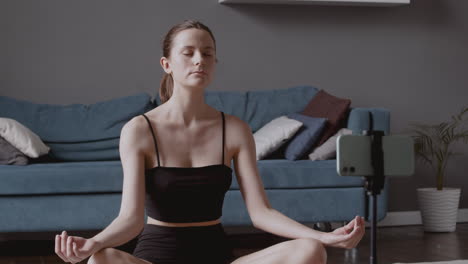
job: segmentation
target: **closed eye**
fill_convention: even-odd
[[[183,53],[184,56],[191,56],[194,54],[190,53]],[[203,56],[210,57],[212,56],[212,54],[208,54],[206,53],[204,54],[203,55]]]

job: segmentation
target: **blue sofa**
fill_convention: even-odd
[[[146,92],[88,105],[79,104],[63,105],[39,104],[0,95],[0,116],[15,119],[36,133],[51,149],[49,156],[55,160],[24,165],[0,165],[0,232],[27,232],[87,230],[102,230],[119,214],[123,177],[118,148],[120,132],[123,125],[134,116],[144,113],[160,104],[158,95],[153,101]],[[273,207],[284,214],[302,223],[331,222],[348,221],[356,215],[364,216],[368,202],[365,195],[364,182],[361,177],[340,177],[336,171],[336,160],[313,161],[307,160],[266,159],[258,161],[258,168],[269,199]],[[252,91],[206,91],[205,98],[207,103],[217,109],[236,116],[247,122],[254,132],[271,120],[281,115],[301,111],[319,89],[309,86],[300,86],[285,89]],[[225,226],[247,226],[251,223],[233,171],[233,182],[225,198],[222,221]],[[374,118],[374,129],[389,132],[389,111],[381,108],[351,108],[346,121],[347,127],[357,133],[369,128],[369,112]],[[387,185],[378,199],[378,220],[386,216],[388,190]]]

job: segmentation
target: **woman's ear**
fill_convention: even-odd
[[[161,65],[163,69],[167,74],[171,74],[172,70],[171,72],[169,61],[166,57],[161,57],[160,62]]]

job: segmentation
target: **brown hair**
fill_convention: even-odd
[[[162,45],[163,52],[163,56],[169,59],[169,57],[173,42],[173,40],[178,33],[184,30],[194,28],[204,30],[208,32],[213,40],[215,47],[214,47],[216,51],[216,42],[214,37],[210,29],[206,26],[200,22],[195,20],[185,20],[180,23],[175,25],[169,30],[164,38]],[[172,96],[173,88],[173,79],[171,74],[164,73],[163,77],[161,81],[159,91],[159,95],[161,100],[161,104],[165,103]]]

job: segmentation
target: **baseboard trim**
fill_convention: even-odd
[[[385,218],[378,222],[378,227],[390,226],[394,226],[417,225],[422,225],[422,223],[420,211],[396,211],[394,212],[388,212]],[[463,208],[458,210],[457,223],[468,222],[468,208]]]

